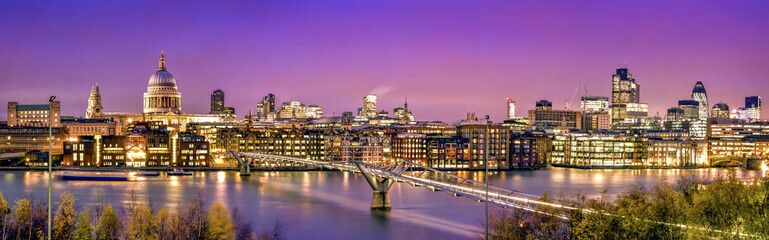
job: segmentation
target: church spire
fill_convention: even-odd
[[[160,57],[158,70],[166,70],[164,55],[164,52],[161,48],[161,55]]]
[[[251,109],[249,109],[249,112],[246,121],[246,132],[250,132],[251,128],[253,124],[253,118]]]

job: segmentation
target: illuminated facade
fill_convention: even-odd
[[[415,133],[401,133],[392,138],[392,156],[394,160],[407,160],[425,166],[429,166],[429,159],[428,154],[430,150],[426,139],[426,135]]]
[[[531,125],[536,127],[548,129],[552,128],[561,129],[578,129],[582,128],[582,113],[578,111],[558,110],[529,110],[529,120]]]
[[[317,105],[310,105],[305,108],[305,114],[306,118],[314,119],[318,119],[323,117],[323,108]]]
[[[716,118],[730,118],[730,110],[728,105],[724,103],[720,103],[715,104],[712,109],[711,112],[711,117]]]
[[[360,116],[368,118],[373,118],[377,116],[377,96],[372,94],[368,94],[370,95],[366,95],[363,99],[364,99],[363,108],[360,109],[359,116]]]
[[[719,163],[739,162],[742,163],[749,159],[767,159],[769,151],[769,139],[764,135],[762,136],[752,136],[739,139],[729,138],[710,138],[707,143],[708,145],[708,157],[710,165],[720,165]]]
[[[684,140],[649,140],[647,150],[647,159],[644,161],[646,166],[682,167],[703,166],[707,166],[707,156],[704,151],[705,147],[705,142],[697,142],[691,139],[686,139]]]
[[[744,109],[741,109],[741,118],[743,119],[747,119],[751,121],[756,121],[761,119],[761,105],[762,105],[760,96],[751,96],[745,98],[745,105]]]
[[[593,96],[582,96],[581,99],[581,111],[584,113],[607,113],[610,111],[609,104],[609,97]]]
[[[391,164],[391,141],[389,137],[383,136],[378,136],[359,134],[341,134],[331,136],[325,140],[325,145],[326,159],[330,161],[359,161],[374,165]]]
[[[171,113],[181,114],[181,95],[177,90],[177,86],[174,77],[167,71],[163,52],[161,51],[158,70],[150,77],[146,92],[144,94],[143,113]]]
[[[179,133],[171,137],[176,140],[177,158],[175,166],[190,167],[188,166],[203,167],[208,166],[210,162],[209,155],[210,157],[210,144],[204,137],[196,134],[183,133]]]
[[[67,130],[68,138],[75,138],[81,136],[108,135],[116,135],[116,123],[108,119],[84,119],[80,118],[68,119],[61,119],[63,127]]]
[[[210,114],[219,114],[224,112],[225,110],[225,102],[224,104],[225,99],[224,92],[220,89],[216,89],[211,95],[211,103]]]
[[[534,132],[528,131],[521,133],[511,133],[510,136],[508,153],[509,165],[511,169],[518,168],[535,168],[544,167],[550,160],[552,145],[550,137],[544,134],[544,132]]]
[[[99,116],[103,113],[102,98],[99,89],[98,83],[93,87],[92,87],[88,100],[88,107],[86,111],[86,118],[93,118]]]
[[[470,121],[460,124],[457,128],[457,134],[468,141],[468,159],[468,168],[475,169],[483,169],[486,158],[485,149],[488,144],[488,165],[489,169],[505,169],[509,168],[507,158],[507,154],[509,134],[509,128],[495,124],[488,124],[488,136],[487,133],[487,125],[485,121]],[[486,141],[487,136],[489,140],[487,144]]]
[[[271,120],[277,118],[276,114],[275,101],[275,95],[271,93],[270,93],[263,97],[262,99],[257,105],[257,117],[261,120]]]
[[[708,112],[709,107],[707,94],[704,85],[700,79],[695,85],[692,91],[691,100],[698,102],[698,114],[697,118],[703,120],[709,117]]]
[[[679,100],[678,103],[678,108],[682,110],[683,114],[683,116],[682,120],[697,120],[701,118],[699,116],[700,112],[700,106],[698,101],[690,100]]]
[[[540,100],[535,103],[535,110],[552,110],[552,102],[551,102],[547,100]]]
[[[582,123],[582,130],[590,131],[594,131],[606,129],[610,129],[612,125],[611,124],[611,118],[610,114],[606,113],[602,113],[584,113]]]
[[[552,163],[559,164],[582,167],[618,167],[641,166],[646,158],[646,150],[647,142],[645,138],[641,138],[621,136],[592,134],[593,135],[577,134],[554,135],[552,142],[553,147],[552,156]]]
[[[83,136],[69,140],[64,143],[64,152],[62,166],[105,166],[109,167],[126,166],[125,137],[119,136],[106,136],[96,135],[94,136]]]
[[[769,123],[762,122],[754,123],[746,123],[745,121],[735,120],[726,120],[722,121],[711,121],[709,127],[708,126],[709,131],[708,135],[712,138],[733,139],[740,139],[748,137],[755,136],[769,135]]]
[[[49,127],[22,127],[0,126],[0,152],[20,152],[24,153],[33,151],[48,152],[49,150],[49,143],[48,139],[49,131]],[[52,128],[53,140],[53,154],[56,155],[62,154],[62,142],[66,140],[65,132],[63,128]]]
[[[516,102],[509,98],[507,98],[506,100],[507,106],[506,104],[507,110],[507,120],[512,120],[516,118],[515,113],[515,108]]]
[[[60,101],[54,101],[49,104],[27,105],[21,105],[16,102],[8,102],[7,115],[7,125],[12,127],[16,126],[39,127],[48,127],[51,120],[50,114],[54,115],[52,119],[54,128],[62,126],[60,121],[61,117]]]
[[[613,124],[630,122],[636,122],[626,120],[630,118],[646,117],[641,114],[647,112],[642,110],[646,107],[640,106],[640,84],[635,81],[635,80],[629,72],[627,68],[617,68],[616,73],[612,77],[612,102],[611,106],[612,122]]]

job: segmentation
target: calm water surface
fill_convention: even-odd
[[[198,172],[191,176],[175,177],[159,176],[131,182],[99,182],[54,180],[54,197],[67,190],[74,194],[80,206],[93,204],[101,197],[108,203],[119,206],[129,201],[132,193],[141,200],[151,202],[155,210],[165,206],[172,209],[180,203],[202,194],[207,202],[219,201],[229,208],[237,208],[252,224],[257,233],[271,229],[278,220],[283,229],[279,233],[288,239],[472,239],[481,235],[485,204],[461,197],[454,197],[444,192],[433,192],[425,188],[416,188],[404,183],[395,183],[390,191],[392,211],[385,213],[376,213],[369,210],[372,191],[362,176],[357,174],[327,171],[311,171],[307,172],[255,172],[251,177],[241,177],[235,172]],[[642,170],[588,170],[553,168],[547,170],[499,172],[490,174],[491,184],[506,188],[536,194],[545,192],[570,195],[578,192],[592,196],[599,196],[605,189],[611,196],[637,184],[649,187],[664,179],[671,183],[683,175],[691,175],[701,179],[711,179],[731,172],[742,177],[763,177],[768,173],[730,169]],[[44,200],[47,196],[47,172],[19,172],[0,172],[0,189],[9,203],[26,195],[38,200]],[[483,180],[483,172],[456,172],[461,176],[478,180]]]

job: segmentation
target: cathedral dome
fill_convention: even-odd
[[[176,87],[176,83],[174,77],[166,70],[158,70],[151,76],[149,80],[148,87],[154,87],[152,86],[163,87]]]
[[[174,77],[166,70],[163,52],[161,50],[161,55],[158,70],[150,77],[146,92],[144,94],[144,113],[166,113],[170,112],[177,113],[181,113],[181,95],[177,90],[177,86]]]
[[[158,71],[157,71],[149,78],[148,88],[157,87],[159,88],[168,87],[176,88],[176,83],[174,77],[166,70],[165,63],[164,55],[161,50],[161,55],[159,63]]]

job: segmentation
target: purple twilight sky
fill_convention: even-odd
[[[379,94],[378,108],[391,112],[407,98],[417,120],[458,121],[469,111],[489,115],[498,122],[505,116],[505,98],[511,98],[518,103],[517,116],[524,116],[538,99],[548,99],[561,110],[582,79],[589,95],[610,96],[610,78],[617,67],[626,64],[642,87],[641,100],[650,104],[650,116],[676,105],[678,99],[688,99],[695,82],[700,78],[706,86],[711,105],[723,101],[733,108],[742,107],[745,95],[769,96],[769,1],[447,1],[443,0],[405,1],[245,1],[229,4],[182,1],[4,1],[0,2],[0,102],[17,101],[23,104],[45,103],[50,94],[61,100],[63,115],[84,116],[91,85],[99,82],[106,112],[140,112],[142,97],[150,75],[156,71],[160,48],[165,50],[168,69],[175,77],[181,93],[184,113],[208,113],[210,93],[217,88],[226,92],[226,105],[235,107],[240,119],[266,93],[274,93],[280,102],[295,100],[322,106],[327,116],[362,107],[363,96],[370,93]],[[0,111],[0,120],[6,119],[6,111]],[[573,109],[578,109],[578,100],[574,100]],[[575,99],[584,93],[580,88]]]

